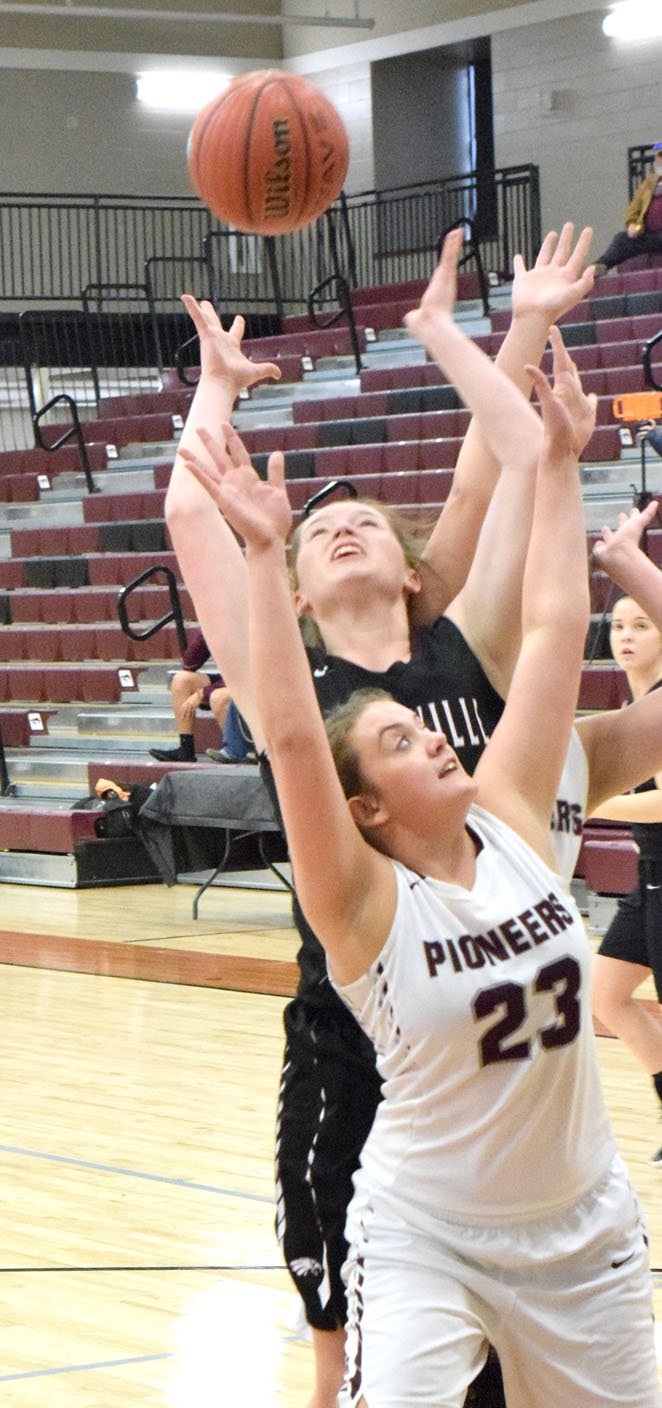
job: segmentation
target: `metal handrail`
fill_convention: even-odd
[[[121,589],[118,595],[118,615],[123,632],[136,641],[147,640],[163,627],[175,620],[180,651],[183,655],[187,645],[187,639],[176,578],[171,568],[164,564],[157,564],[146,569]],[[147,580],[161,572],[166,578],[171,605],[171,610],[150,627],[142,631],[138,631],[130,625],[126,603],[131,594]]]
[[[646,384],[654,389],[662,391],[662,384],[656,381],[653,375],[651,363],[652,349],[662,341],[662,329],[645,343],[642,350],[642,362]]]
[[[5,796],[13,795],[15,785],[11,783],[8,772],[4,747],[4,742],[1,727],[0,730],[0,795]]]
[[[336,325],[342,317],[347,316],[357,376],[361,374],[362,366],[361,351],[348,281],[340,274],[335,273],[330,275],[312,290],[307,299],[308,314],[315,326],[321,329],[327,329]],[[332,293],[338,304],[335,310],[326,316],[316,309],[315,301],[321,297],[327,289]]]
[[[32,412],[32,420],[36,442],[39,448],[52,453],[73,439],[76,441],[87,488],[89,493],[101,492],[94,482],[77,406],[75,399],[67,393],[59,393],[53,397],[40,408]],[[43,439],[40,421],[46,413],[61,403],[67,404],[72,418],[72,425],[51,444]]]

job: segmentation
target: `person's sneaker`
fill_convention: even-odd
[[[195,753],[191,754],[179,746],[172,749],[150,749],[149,752],[151,757],[160,762],[168,763],[187,762],[196,762]]]
[[[597,280],[605,276],[609,272],[608,267],[603,261],[594,262],[594,279]]]
[[[649,1164],[662,1168],[662,1147],[649,1159]]]
[[[225,764],[233,764],[252,763],[257,762],[257,758],[255,754],[249,754],[241,758],[236,757],[229,753],[225,746],[218,749],[208,748],[206,751],[206,756],[216,763]]]

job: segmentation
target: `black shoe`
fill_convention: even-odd
[[[150,749],[149,754],[157,761],[166,763],[189,762],[196,762],[196,757],[194,751],[192,754],[179,747],[171,749]]]
[[[649,1164],[662,1168],[662,1147],[649,1159]]]

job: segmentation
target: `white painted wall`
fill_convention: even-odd
[[[600,29],[608,0],[542,0],[491,11],[415,30],[403,28],[424,18],[422,6],[401,0],[401,34],[290,56],[288,66],[311,77],[338,107],[351,136],[351,156],[347,187],[350,192],[371,189],[374,183],[370,97],[370,59],[451,42],[488,31],[492,36],[496,155],[499,166],[531,161],[540,165],[544,227],[558,224],[565,216],[596,226],[596,253],[621,224],[626,198],[626,152],[628,145],[662,139],[662,40],[623,46],[607,40]],[[131,194],[186,194],[189,190],[184,154],[190,118],[144,111],[135,101],[132,55],[16,53],[15,64],[7,50],[0,50],[0,122],[6,135],[0,166],[0,190],[86,192],[122,191]],[[235,60],[235,70],[250,66]]]
[[[555,227],[563,217],[594,226],[594,253],[600,252],[617,228],[621,227],[628,198],[626,148],[662,139],[662,40],[620,45],[606,38],[601,30],[602,10],[518,29],[504,30],[492,36],[492,49],[496,162],[505,166],[526,160],[540,165],[543,228]]]

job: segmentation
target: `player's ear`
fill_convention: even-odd
[[[309,600],[298,587],[293,594],[293,601],[296,614],[299,618],[307,614],[311,614],[312,608]]]
[[[408,568],[404,583],[404,589],[406,597],[414,596],[420,593],[421,589],[421,579],[420,574],[416,568]]]
[[[389,819],[389,813],[374,793],[365,792],[348,799],[348,803],[353,819],[360,830],[365,833],[376,827],[382,826]]]

